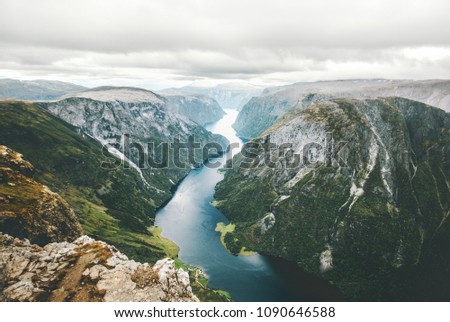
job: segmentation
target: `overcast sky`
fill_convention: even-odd
[[[156,89],[193,83],[214,83],[240,80],[266,85],[327,79],[366,78],[404,78],[413,79],[450,78],[450,0],[401,1],[342,0],[279,0],[273,1],[223,0],[159,0],[76,0],[72,1],[54,0],[0,0],[0,78],[41,79],[56,79],[91,86],[106,85],[130,85]]]

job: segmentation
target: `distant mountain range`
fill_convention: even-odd
[[[179,88],[172,88],[161,91],[161,93],[172,94],[184,94],[188,93],[193,94],[201,94],[206,95],[216,100],[222,108],[239,110],[253,97],[258,96],[263,92],[263,87],[254,85],[247,83],[224,83],[212,87],[202,86],[187,86]]]
[[[86,87],[70,83],[51,80],[30,80],[0,79],[0,98],[7,99],[34,100],[46,100],[55,99],[67,94],[81,91],[86,89]]]
[[[219,120],[225,113],[215,100],[205,95],[196,94],[189,94],[169,95],[157,93],[149,90],[131,87],[123,87],[103,86],[63,96],[61,99],[76,98],[82,98],[105,102],[150,103],[148,104],[164,105],[167,110],[179,116],[198,123],[202,126]]]
[[[334,98],[346,97],[359,98],[371,98],[395,96],[415,100],[450,112],[450,80],[423,80],[419,81],[374,79],[363,79],[361,80],[344,80],[309,82],[302,82],[284,86],[272,87],[265,89],[260,96],[252,98],[242,109],[235,123],[234,127],[240,136],[247,138],[252,138],[258,136],[271,126],[278,118],[293,107],[298,110],[306,107],[313,103]]]

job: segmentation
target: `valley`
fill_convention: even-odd
[[[317,285],[327,285],[317,279],[302,272],[299,268],[293,269],[290,263],[257,254],[235,256],[222,246],[216,226],[221,223],[228,223],[228,219],[212,205],[214,198],[215,185],[223,179],[223,173],[219,172],[220,168],[210,166],[219,162],[224,166],[228,155],[211,159],[198,170],[191,171],[178,187],[171,201],[157,212],[155,224],[163,230],[163,236],[173,241],[180,247],[179,258],[184,262],[191,265],[200,266],[208,278],[208,286],[227,291],[235,301],[302,301],[330,299],[340,299],[339,293],[328,286],[329,294],[317,291]],[[224,110],[228,113],[224,118],[208,127],[210,131],[225,136],[230,142],[242,145],[231,126],[237,115],[237,110]],[[292,275],[286,275],[281,272],[292,269]]]
[[[36,301],[58,299],[118,300],[261,301],[402,301],[445,300],[449,298],[450,198],[450,130],[448,81],[412,81],[375,79],[299,83],[262,89],[252,85],[225,84],[208,88],[189,86],[156,92],[139,88],[104,86],[88,89],[52,83],[62,90],[57,93],[40,89],[40,96],[31,101],[0,100],[0,142],[3,160],[0,166],[0,233],[2,251],[26,268],[21,272],[13,270],[4,257],[0,263],[0,286],[7,290],[0,298]],[[48,265],[34,257],[47,258],[48,254],[39,249],[56,242],[57,257],[50,259],[50,268],[62,266],[62,271],[43,275],[35,267]],[[78,283],[87,283],[82,292],[90,292],[91,297],[78,293],[76,284],[70,284],[70,291],[60,293],[60,288],[72,275]],[[113,281],[116,275],[123,279],[133,296],[114,297],[120,286]],[[161,269],[169,271],[174,290],[161,287],[167,280]],[[76,249],[76,253],[58,254],[60,247]],[[203,146],[215,145],[213,154],[205,154]],[[116,268],[108,264],[108,259],[122,263]],[[141,289],[152,290],[151,297],[145,297]],[[22,257],[23,250],[37,255]],[[177,153],[175,142],[183,144]],[[28,284],[21,284],[22,273]]]

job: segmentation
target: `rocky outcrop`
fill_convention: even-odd
[[[73,240],[81,235],[82,231],[73,211],[68,205],[65,200],[45,186],[38,183],[30,177],[34,171],[32,165],[22,159],[22,155],[4,146],[0,145],[0,231],[6,233],[19,237],[28,239],[34,243],[44,245],[49,242]]]
[[[83,236],[72,242],[50,243],[42,247],[32,244],[27,240],[19,239],[0,233],[0,299],[8,301],[110,301],[116,302],[135,301],[198,301],[197,297],[192,293],[188,273],[175,267],[174,261],[169,259],[160,260],[153,266],[146,263],[142,264],[129,259],[114,247],[102,242]]]
[[[175,262],[169,259],[159,260],[153,266],[147,263],[142,264],[130,259],[113,246],[81,235],[82,231],[73,211],[62,198],[31,178],[35,170],[31,164],[22,159],[22,155],[0,144],[0,301],[198,301],[192,291],[188,272],[175,268]],[[162,258],[161,250],[156,247],[151,247],[151,253],[145,252],[145,258]],[[140,251],[140,247],[136,246],[133,250]],[[158,239],[160,245],[164,240]]]
[[[420,81],[398,80],[370,79],[363,80],[346,80],[311,82],[296,83],[291,85],[269,88],[265,89],[259,97],[252,98],[242,109],[233,127],[241,137],[252,138],[259,136],[273,124],[278,118],[291,109],[296,110],[302,110],[310,104],[333,98],[371,98],[397,96],[414,100],[433,106],[438,107],[450,113],[450,80],[426,80]]]
[[[334,282],[349,299],[366,300],[411,300],[448,299],[450,232],[450,115],[444,111],[415,101],[395,97],[360,100],[345,98],[306,104],[304,110],[293,110],[282,117],[260,137],[245,144],[254,152],[238,154],[233,160],[233,170],[228,170],[223,181],[218,184],[216,194],[220,208],[235,226],[232,240],[246,248],[296,261],[303,269]],[[433,276],[416,281],[423,276]]]

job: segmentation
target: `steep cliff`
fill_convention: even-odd
[[[223,110],[214,99],[204,95],[179,92],[166,95],[163,93],[157,93],[144,89],[129,87],[109,87],[105,86],[78,92],[64,96],[63,99],[68,98],[86,98],[102,102],[140,103],[141,105],[147,103],[147,109],[153,106],[157,106],[164,109],[182,119],[183,121],[190,120],[195,122],[202,126],[209,123],[217,121],[224,115]]]
[[[296,261],[302,268],[335,283],[349,299],[364,300],[416,300],[449,299],[450,227],[450,117],[448,113],[421,103],[402,98],[361,99],[335,99],[309,104],[301,110],[292,110],[281,118],[259,138],[247,143],[247,150],[233,158],[233,168],[226,173],[225,178],[217,187],[216,196],[220,208],[236,227],[227,240],[231,249],[243,247]],[[269,145],[281,146],[288,143],[293,145],[278,149]]]
[[[199,268],[185,266],[177,257],[177,248],[172,243],[174,249],[169,255],[163,247],[169,247],[171,243],[151,231],[139,234],[129,228],[124,228],[113,221],[109,223],[107,213],[92,213],[92,219],[99,227],[100,231],[107,229],[114,231],[108,234],[100,233],[109,238],[114,238],[115,243],[135,257],[151,260],[157,262],[153,265],[146,263],[142,264],[130,259],[115,247],[102,241],[97,241],[87,236],[82,236],[82,230],[73,211],[61,196],[53,192],[30,177],[37,174],[37,170],[18,153],[4,146],[0,146],[0,301],[195,301],[225,301],[229,300],[223,293],[207,288],[207,278]],[[87,230],[92,231],[90,226],[86,224]],[[112,227],[103,227],[108,223]],[[91,194],[94,203],[96,198]],[[130,222],[134,218],[130,214]],[[193,293],[193,288],[198,297]]]
[[[450,81],[444,80],[432,80],[414,81],[404,80],[364,79],[362,80],[344,80],[296,83],[291,85],[268,88],[258,97],[253,98],[244,106],[237,119],[234,127],[240,136],[248,138],[256,137],[267,129],[283,114],[293,107],[297,109],[305,108],[304,103],[317,102],[324,99],[349,97],[354,98],[371,98],[397,96],[415,100],[433,106],[438,107],[448,112],[450,111]]]
[[[166,198],[171,194],[170,189],[182,178],[188,173],[192,166],[196,166],[204,161],[203,148],[206,144],[215,142],[225,147],[227,143],[225,138],[211,133],[198,124],[181,115],[172,112],[170,107],[165,98],[149,91],[130,88],[120,88],[103,87],[81,92],[72,97],[55,102],[39,103],[39,106],[78,128],[104,145],[109,144],[108,151],[124,161],[129,166],[139,173],[142,183],[154,192]],[[195,153],[190,155],[187,148],[176,150],[173,146],[176,139],[187,147],[193,148],[197,143],[200,148],[194,149]],[[158,165],[152,165],[151,160]]]

